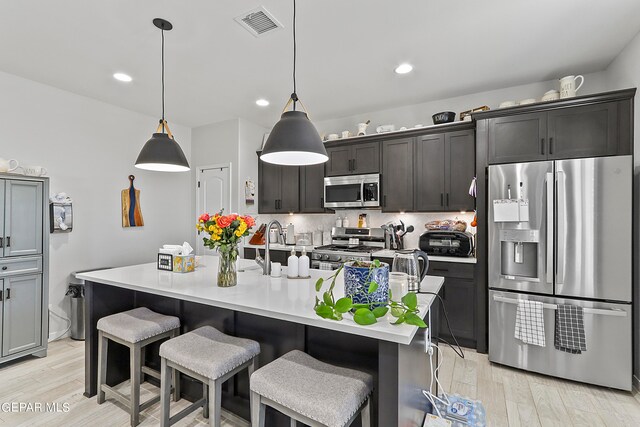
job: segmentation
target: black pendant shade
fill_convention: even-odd
[[[159,123],[157,130],[145,144],[140,152],[135,164],[137,168],[148,170],[168,172],[181,172],[190,170],[189,164],[180,146],[175,140],[165,120],[164,109],[164,31],[170,31],[173,27],[171,23],[161,18],[157,18],[153,20],[154,25],[161,30],[162,38],[162,118]]]
[[[175,140],[165,133],[154,133],[151,138],[144,145],[136,161],[135,167],[142,169],[158,171],[175,172],[181,172],[190,170],[189,164],[180,146]]]
[[[325,147],[314,125],[308,118],[306,113],[301,111],[286,111],[281,115],[281,119],[274,126],[264,146],[261,156],[261,160],[270,163],[285,165],[312,165],[326,162],[328,158]]]

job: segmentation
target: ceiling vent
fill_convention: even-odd
[[[265,8],[261,6],[235,18],[236,23],[237,22],[246,29],[253,35],[256,37],[260,36],[266,33],[283,27],[283,25],[274,18]]]

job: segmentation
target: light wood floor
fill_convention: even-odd
[[[465,349],[466,359],[461,359],[446,348],[440,373],[440,380],[446,391],[482,400],[487,412],[487,426],[640,426],[640,395],[577,383],[525,372],[489,363],[486,356]],[[0,410],[0,425],[5,426],[129,426],[129,416],[122,406],[110,400],[99,406],[94,398],[88,399],[82,395],[84,389],[84,343],[65,339],[50,344],[48,358],[29,358],[0,367],[0,405],[10,402],[55,402],[69,404],[69,413],[8,413]],[[141,426],[158,426],[158,404],[141,413]],[[184,426],[201,426],[207,423],[200,411],[196,411],[177,425]],[[158,389],[145,383],[142,400]],[[188,406],[188,402],[184,399],[172,406],[172,411]],[[236,427],[231,421],[223,419],[223,427]]]

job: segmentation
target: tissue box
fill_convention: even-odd
[[[189,272],[193,272],[195,268],[195,254],[185,255],[174,255],[166,253],[159,253],[158,255],[157,268],[160,270],[176,272],[183,273]]]
[[[181,272],[179,273],[193,272],[195,268],[195,257],[194,253],[189,255],[177,255],[173,256],[173,272]]]

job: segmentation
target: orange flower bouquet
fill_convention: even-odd
[[[224,287],[235,286],[237,282],[236,263],[238,255],[238,243],[244,236],[248,236],[251,229],[255,224],[255,219],[247,215],[243,216],[236,214],[223,215],[221,211],[213,216],[211,216],[207,213],[202,214],[198,219],[196,226],[199,234],[205,232],[210,236],[203,238],[204,245],[209,248],[217,250],[220,254],[219,260],[218,279],[218,286]]]

